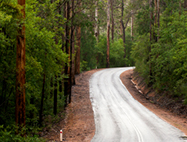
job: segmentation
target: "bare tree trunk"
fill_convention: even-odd
[[[54,94],[54,90],[53,77],[51,77],[50,88],[51,86],[50,93],[50,98],[52,98]]]
[[[110,0],[108,0],[107,7],[107,55],[106,59],[107,57],[106,62],[107,62],[106,67],[109,68],[110,64],[109,58],[110,54],[109,56],[110,48]]]
[[[96,0],[95,3],[96,6],[95,11],[95,23],[96,21],[95,30],[95,36],[98,43],[99,39],[99,33],[98,20],[98,1]]]
[[[181,15],[181,11],[182,7],[181,1],[179,1],[179,17]]]
[[[186,11],[187,5],[187,0],[184,0],[184,7]]]
[[[69,32],[70,31],[69,28],[68,23],[66,23],[65,32],[65,40],[66,38],[65,47],[66,55],[67,53],[70,57],[69,42],[70,44],[69,39],[70,41]],[[69,90],[70,87],[69,80],[68,78],[64,78],[64,89],[65,103],[65,107],[66,107],[68,102],[67,101],[69,94],[70,93]],[[70,15],[70,10],[69,1],[67,1],[66,4],[66,17],[67,21],[68,21],[70,17],[69,13]],[[69,75],[68,64],[67,62],[65,65],[65,74],[69,77],[70,77]]]
[[[55,74],[55,78],[54,89],[54,103],[53,114],[56,115],[57,113],[57,76]]]
[[[131,20],[131,40],[133,41],[134,34],[133,31],[134,19],[133,10],[132,12],[131,15],[132,13]]]
[[[73,30],[72,33],[72,71],[71,69],[72,78],[71,83],[72,81],[72,85],[75,85],[75,55],[74,57],[75,51],[75,29],[73,28],[75,28],[73,25],[72,30]]]
[[[65,18],[66,16],[65,15],[65,10],[64,5],[62,0],[59,4],[59,8],[58,6],[59,10],[57,11],[59,11],[59,15],[62,15],[62,13]],[[62,79],[60,80],[59,81],[59,89],[60,99],[62,99],[63,95],[62,90],[63,92],[63,79]],[[64,39],[64,33],[61,33],[62,45],[61,50],[62,48],[63,53],[64,51],[64,43],[65,39],[64,41],[65,37]],[[64,70],[63,72],[64,68],[64,63],[62,66],[62,70],[60,74],[59,75],[60,78],[62,74],[63,76]],[[65,29],[64,25],[63,25],[59,23],[59,26],[63,27]],[[63,10],[64,12],[62,12]]]
[[[81,28],[79,25],[77,28],[77,33],[76,31],[77,35],[77,46],[76,50],[75,65],[75,74],[80,74],[80,56],[81,42]]]
[[[122,31],[121,29],[122,35],[122,36],[124,47],[124,58],[126,58],[126,53],[125,40],[125,28],[127,27],[124,26],[123,19],[124,5],[124,1],[122,0],[121,7],[121,25]],[[126,64],[125,65],[126,67]]]
[[[153,18],[152,7],[152,0],[149,0],[149,4],[150,14],[150,43],[152,43],[152,22]],[[149,76],[151,76],[152,76],[151,63],[149,63]],[[151,44],[148,48],[149,52],[149,62],[151,59],[151,53],[150,55],[151,51]],[[149,77],[149,78],[150,78],[151,77]]]
[[[126,53],[125,40],[125,29],[124,24],[122,19],[121,22],[122,32],[122,36],[124,47],[124,58],[126,58]]]
[[[80,57],[81,43],[81,26],[79,25],[76,29],[76,36],[77,40],[76,45],[77,45],[75,59],[75,74],[80,74]],[[81,4],[82,6],[81,1],[81,0],[78,0],[78,4],[81,9]]]
[[[154,0],[154,27],[157,28],[157,0]],[[157,42],[157,37],[156,30],[154,30],[153,35],[155,42]]]
[[[20,129],[25,126],[25,91],[25,81],[26,83],[25,74],[25,44],[26,46],[25,37],[25,26],[24,24],[20,24],[20,28],[18,29],[17,42],[17,48],[16,65],[16,106],[15,110],[16,116],[16,123],[19,127]],[[25,0],[18,0],[18,4],[24,7],[23,8],[21,11],[23,15],[22,19],[25,19]],[[25,132],[24,134],[21,135],[25,135]]]
[[[71,103],[71,94],[72,82],[72,78],[74,81],[73,75],[74,73],[72,69],[73,67],[73,63],[72,65],[73,61],[73,57],[72,54],[73,48],[74,42],[73,44],[74,40],[73,42],[74,38],[74,32],[73,21],[74,19],[72,18],[74,14],[74,0],[72,0],[71,7],[71,21],[70,36],[70,41],[69,39],[70,43],[70,49],[69,53],[70,59],[70,68],[69,73],[68,86],[70,87],[68,87],[69,103]]]
[[[41,102],[40,107],[39,120],[39,125],[42,126],[42,122],[43,110],[44,94],[45,94],[45,77],[46,79],[45,70],[43,74],[43,79],[42,92]]]
[[[113,11],[114,13],[113,6],[114,0],[111,0],[111,18],[112,24],[111,33],[112,39],[111,37],[113,43],[114,40],[114,20]]]
[[[157,20],[158,24],[157,22],[158,26],[157,37],[157,43],[159,40],[159,35],[160,21],[160,0],[157,0]]]
[[[149,0],[149,4],[150,14],[150,22],[149,27],[150,25],[149,29],[150,27],[150,43],[152,40],[152,21],[153,17],[152,8],[152,0]],[[151,49],[149,51],[152,49],[148,48]]]

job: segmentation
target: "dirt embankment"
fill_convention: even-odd
[[[75,84],[72,88],[72,101],[67,107],[65,113],[65,119],[57,124],[53,125],[53,126],[48,134],[43,137],[46,138],[48,142],[59,142],[60,135],[60,131],[62,128],[63,132],[63,141],[70,142],[90,142],[95,132],[95,126],[93,112],[89,96],[89,80],[92,74],[99,70],[92,70],[87,72],[81,73],[82,74],[76,76],[75,83]]]
[[[160,94],[155,91],[150,87],[147,86],[143,78],[142,78],[136,73],[132,70],[129,70],[125,72],[120,76],[124,84],[127,88],[133,97],[146,107],[153,112],[158,116],[164,120],[168,122],[172,125],[176,127],[182,131],[186,134],[187,134],[187,106],[186,106],[182,104],[182,100],[178,101],[177,101],[174,99],[166,92],[162,94],[160,92]]]

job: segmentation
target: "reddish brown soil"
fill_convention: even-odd
[[[53,141],[58,142],[59,140],[60,133],[60,129],[63,129],[63,136],[64,140],[62,141],[75,142],[87,142],[91,140],[94,135],[95,130],[95,126],[93,112],[89,96],[89,80],[92,74],[99,70],[90,70],[92,71],[85,72],[81,74],[76,76],[75,83],[75,84],[77,84],[72,87],[72,102],[67,106],[66,111],[66,115],[65,120],[55,126],[56,130],[58,130],[58,132],[52,131],[46,136],[44,137],[48,139],[48,141],[53,142]]]
[[[48,141],[54,142],[54,141],[58,142],[59,140],[59,130],[63,128],[63,136],[64,140],[62,141],[75,142],[87,142],[91,141],[92,137],[94,136],[95,128],[94,118],[91,103],[89,97],[89,80],[92,74],[99,70],[93,70],[91,71],[85,72],[77,76],[76,77],[76,84],[72,89],[72,103],[68,105],[67,109],[66,110],[66,119],[55,125],[55,129],[58,130],[58,131],[54,131],[54,128],[50,128],[53,130],[46,136],[44,137],[48,139]],[[171,113],[168,109],[164,108],[162,108],[158,105],[149,100],[136,89],[134,84],[131,82],[133,71],[134,70],[129,70],[125,72],[120,76],[122,81],[133,97],[146,107],[153,112],[158,116],[181,130],[186,134],[187,134],[187,119],[174,113]],[[146,92],[147,90],[142,85],[141,87],[142,91]],[[153,93],[149,96],[155,96]]]
[[[133,97],[137,100],[143,105],[158,116],[172,125],[176,127],[182,131],[186,134],[187,134],[187,120],[186,115],[180,114],[180,109],[176,110],[173,106],[173,109],[172,107],[168,109],[168,106],[164,104],[168,98],[164,98],[165,102],[163,101],[159,101],[161,100],[161,97],[159,97],[160,99],[156,99],[156,102],[160,102],[159,103],[155,103],[155,99],[158,95],[153,91],[154,90],[150,91],[150,88],[146,87],[145,83],[137,83],[140,82],[141,78],[136,78],[135,80],[132,76],[133,74],[133,70],[129,70],[121,74],[121,79],[124,84]],[[134,85],[131,81],[132,77],[135,84]],[[139,89],[142,91],[137,91],[137,89]],[[149,95],[144,95],[147,94]]]

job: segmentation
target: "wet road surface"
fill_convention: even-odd
[[[122,83],[120,79],[120,74],[125,71],[133,68],[119,68],[107,69],[99,71],[92,75],[90,82],[90,99],[92,103],[92,107],[94,112],[95,126],[96,128],[95,135],[92,140],[92,142],[184,142],[186,141],[180,137],[185,136],[184,133],[177,129],[158,117],[153,113],[146,108],[133,98],[126,88]]]

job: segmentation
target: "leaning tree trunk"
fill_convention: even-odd
[[[17,41],[16,66],[16,106],[15,111],[16,115],[16,123],[19,127],[20,129],[25,126],[25,81],[26,83],[25,74],[25,44],[26,46],[25,37],[25,26],[24,24],[20,24],[20,28],[18,30]],[[20,20],[25,19],[25,0],[18,0],[18,4],[24,7],[21,10],[22,14],[23,14]],[[21,134],[24,135],[26,134]]]
[[[106,63],[107,61],[106,67],[109,68],[110,64],[109,58],[110,54],[109,56],[110,46],[110,0],[108,0],[107,7],[107,52]]]

